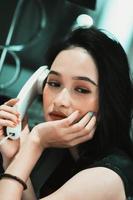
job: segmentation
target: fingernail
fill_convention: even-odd
[[[79,110],[74,111],[78,114],[79,114]]]
[[[13,127],[17,125],[16,123],[12,123],[12,125]]]
[[[91,112],[88,112],[89,117],[91,118],[92,117],[94,113],[90,111]]]

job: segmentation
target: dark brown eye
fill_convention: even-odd
[[[79,87],[74,89],[76,90],[76,91],[80,93],[87,94],[91,92],[91,91],[85,88]]]
[[[47,81],[47,84],[51,87],[60,87],[61,84],[59,82],[53,81]]]

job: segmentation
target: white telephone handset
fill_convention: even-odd
[[[32,102],[36,96],[37,95],[42,93],[44,80],[45,80],[49,72],[48,68],[47,66],[43,66],[33,73],[33,74],[28,80],[22,88],[19,93],[17,97],[19,100],[19,101],[15,106],[17,110],[20,114],[20,121],[18,125],[15,128],[7,127],[6,132],[7,132],[7,136],[12,139],[17,139],[21,136],[20,135],[22,128],[22,126],[21,121],[22,121],[26,111],[29,107]]]

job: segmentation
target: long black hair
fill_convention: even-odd
[[[85,153],[90,151],[95,155],[99,155],[108,151],[114,148],[118,148],[123,150],[130,155],[133,156],[133,151],[132,142],[130,136],[131,121],[133,96],[133,90],[131,81],[130,76],[130,70],[126,53],[120,44],[116,39],[112,38],[104,32],[94,27],[87,28],[83,27],[77,29],[73,31],[63,40],[59,43],[53,46],[48,53],[47,60],[47,64],[50,66],[57,55],[60,51],[71,48],[76,47],[81,47],[87,50],[87,51],[93,58],[96,64],[99,76],[99,119],[98,119],[96,131],[92,140],[87,142],[80,147]]]

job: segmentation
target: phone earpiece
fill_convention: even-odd
[[[42,94],[44,80],[46,79],[49,72],[48,68],[47,66],[43,66],[33,73],[33,74],[28,80],[22,88],[19,93],[17,97],[19,100],[17,104],[15,105],[16,109],[20,114],[20,122],[15,128],[7,127],[6,131],[9,136],[9,138],[13,139],[17,139],[19,138],[21,133],[22,127],[21,123],[25,114],[27,110],[30,106],[32,102],[37,95]]]
[[[42,94],[43,90],[44,82],[46,79],[46,77],[44,80],[44,76],[45,78],[47,73],[48,75],[49,71],[48,69],[45,69],[45,72],[44,70],[38,79],[37,82],[37,88],[38,94]]]

